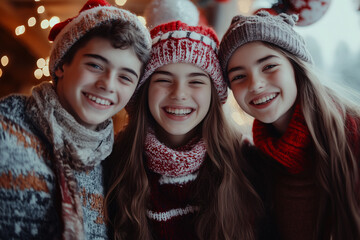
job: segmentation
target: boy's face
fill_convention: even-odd
[[[142,64],[132,48],[124,49],[120,49],[114,48],[108,40],[98,37],[96,37],[87,42],[86,45],[79,49],[71,62],[65,64],[55,72],[58,78],[56,90],[62,105],[79,123],[90,129],[95,129],[97,125],[103,122],[117,113],[128,103],[136,88],[139,78]]]

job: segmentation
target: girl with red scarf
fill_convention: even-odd
[[[305,40],[292,29],[297,20],[297,16],[284,14],[273,16],[264,11],[252,16],[235,16],[220,45],[219,57],[225,77],[234,94],[235,99],[244,111],[255,118],[253,126],[253,138],[255,146],[264,154],[263,173],[268,192],[265,204],[274,217],[282,239],[360,239],[360,189],[359,185],[360,135],[360,110],[358,106],[342,98],[329,88],[322,85],[311,69],[312,59],[305,45]]]

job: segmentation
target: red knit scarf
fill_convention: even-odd
[[[253,132],[254,144],[265,153],[267,154],[286,167],[290,173],[298,173],[304,170],[308,154],[311,141],[311,137],[299,104],[295,106],[295,109],[287,129],[282,136],[276,136],[277,134],[272,125],[263,123],[257,120],[254,121],[253,128]]]
[[[174,177],[183,176],[194,172],[199,169],[204,160],[206,152],[206,147],[205,143],[203,139],[195,138],[190,141],[187,145],[174,149],[169,148],[159,141],[154,134],[151,129],[146,136],[145,145],[145,151],[147,158],[147,164],[148,168],[156,173],[167,176]]]

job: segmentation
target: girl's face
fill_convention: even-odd
[[[95,129],[98,125],[111,117],[121,110],[128,102],[136,88],[140,74],[142,64],[132,48],[122,49],[117,49],[112,46],[109,40],[97,37],[88,41],[84,46],[77,51],[70,63],[65,64],[55,72],[59,79],[57,85],[56,90],[62,105],[79,123],[91,129]]]
[[[211,100],[211,81],[209,75],[201,69],[192,64],[184,63],[167,64],[159,68],[153,73],[150,79],[148,94],[148,103],[151,114],[160,127],[157,136],[164,139],[166,144],[170,146],[179,146],[183,144],[193,136],[197,125],[204,119],[209,109]]]
[[[295,80],[295,76],[293,68],[290,62],[285,56],[260,42],[252,42],[239,47],[230,58],[227,71],[232,91],[236,100],[242,109],[247,113],[262,122],[272,124],[281,132],[285,131],[292,115],[292,109],[297,97],[297,88]]]

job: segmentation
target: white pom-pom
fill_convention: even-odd
[[[154,0],[150,3],[149,3],[145,9],[144,16],[147,22],[147,26],[151,29],[158,25],[172,21],[179,20],[191,26],[195,26],[198,25],[200,16],[199,10],[197,8],[190,0]]]

